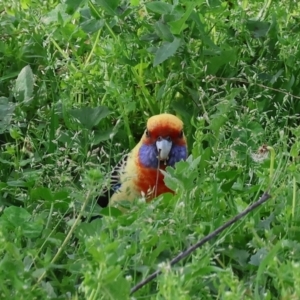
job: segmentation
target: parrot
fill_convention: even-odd
[[[164,193],[169,192],[174,193],[164,184],[164,174],[159,170],[165,170],[167,166],[174,167],[175,163],[181,160],[186,160],[188,151],[186,139],[183,130],[183,123],[177,116],[167,113],[155,115],[148,119],[145,131],[140,141],[119,163],[113,170],[111,180],[112,194],[109,200],[102,196],[98,197],[98,204],[103,207],[110,205],[114,205],[124,200],[131,201],[138,198],[144,197],[148,203],[154,198]]]

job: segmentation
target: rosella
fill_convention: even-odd
[[[124,159],[118,165],[114,173],[117,175],[118,183],[113,186],[114,192],[109,201],[112,205],[124,200],[131,201],[140,197],[145,196],[147,203],[164,192],[173,192],[164,184],[164,176],[160,170],[164,170],[168,165],[173,167],[176,162],[187,159],[187,145],[183,130],[183,122],[178,118],[171,114],[160,114],[149,118],[146,129],[140,141]],[[103,197],[99,197],[98,202],[102,207],[101,200],[103,204]]]

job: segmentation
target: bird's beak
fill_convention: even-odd
[[[172,141],[163,138],[159,138],[156,142],[156,146],[159,154],[159,158],[161,161],[168,160],[170,151],[172,147]]]

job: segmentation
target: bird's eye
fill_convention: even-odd
[[[179,138],[183,138],[183,131],[182,129],[179,135]]]
[[[149,139],[150,135],[150,134],[148,130],[146,129],[145,133],[146,137],[148,137]]]

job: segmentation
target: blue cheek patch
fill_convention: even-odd
[[[177,162],[181,160],[186,160],[187,156],[187,150],[186,146],[182,146],[174,145],[171,149],[169,156],[169,159],[167,163],[168,166],[172,166],[172,168],[175,164]]]
[[[157,160],[158,152],[156,147],[154,143],[153,145],[143,145],[140,147],[139,154],[140,162],[144,167],[149,168],[157,168],[158,164],[158,158]]]
[[[157,168],[158,164],[158,152],[155,144],[151,145],[142,145],[139,151],[139,154],[140,162],[144,167],[149,168]],[[174,166],[176,162],[180,161],[181,160],[185,160],[187,157],[187,150],[186,146],[183,146],[173,145],[170,152],[169,156],[169,160],[167,162],[167,166]]]

